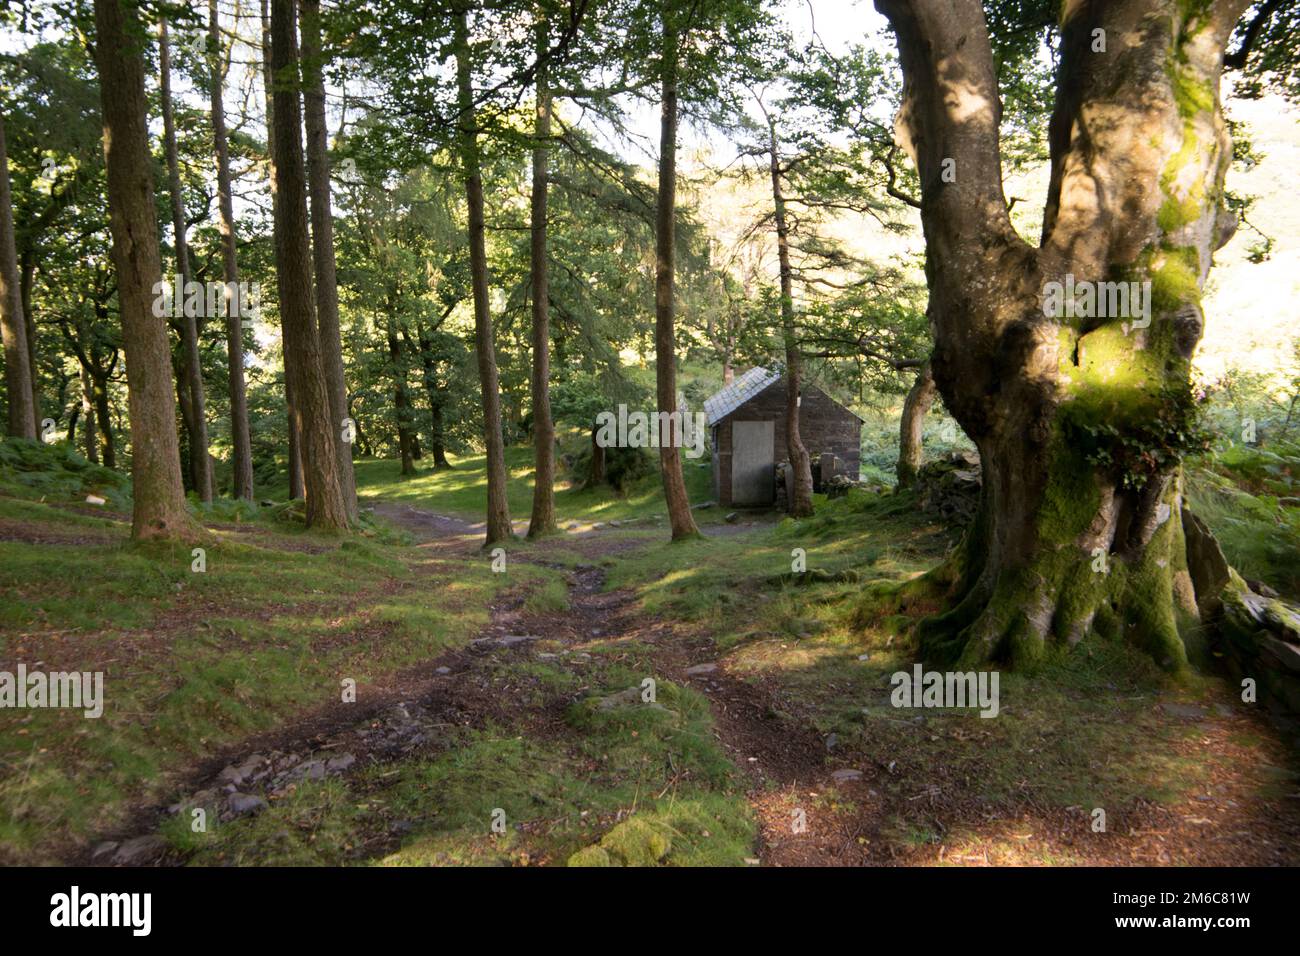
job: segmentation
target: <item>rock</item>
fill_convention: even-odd
[[[1207,709],[1199,705],[1191,704],[1184,704],[1173,702],[1163,702],[1159,705],[1163,711],[1169,715],[1187,719],[1204,719],[1208,714]]]
[[[446,666],[441,666],[435,669],[435,673],[442,675],[451,674],[451,669]]]
[[[966,452],[954,452],[926,464],[918,471],[915,483],[918,506],[924,511],[961,524],[968,523],[977,511],[982,478],[980,461],[977,454]]]
[[[1300,673],[1300,647],[1264,634],[1260,640],[1261,652],[1283,666],[1296,673]]]
[[[140,864],[151,861],[164,852],[167,847],[166,839],[158,834],[149,834],[126,841],[118,847],[112,858],[114,864],[127,866]]]
[[[833,499],[846,496],[851,489],[861,487],[860,483],[843,474],[836,474],[823,483],[823,489],[828,499]]]
[[[694,676],[716,672],[718,668],[717,663],[702,663],[686,668],[685,673],[690,676]]]
[[[837,769],[831,774],[834,781],[842,783],[860,780],[863,776],[862,771],[850,768]]]
[[[227,798],[227,806],[230,813],[236,817],[259,813],[268,807],[267,801],[259,796],[235,792]]]
[[[355,756],[350,753],[344,753],[328,760],[325,765],[325,769],[327,773],[340,773],[355,764],[356,760]]]
[[[527,642],[538,640],[540,638],[535,635],[505,635],[498,642],[501,646],[508,647]]]
[[[1201,617],[1208,620],[1214,617],[1222,607],[1221,595],[1230,578],[1229,566],[1217,541],[1204,523],[1187,508],[1183,506],[1181,515],[1185,538],[1188,567]]]

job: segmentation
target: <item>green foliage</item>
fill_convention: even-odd
[[[1062,421],[1066,441],[1091,465],[1113,476],[1126,488],[1142,488],[1155,475],[1167,473],[1189,454],[1207,450],[1211,438],[1200,422],[1200,402],[1190,384],[1170,381],[1162,386],[1156,401],[1143,403],[1120,420],[1109,420],[1085,406],[1072,404],[1065,406]]]

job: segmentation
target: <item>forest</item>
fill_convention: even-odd
[[[1300,863],[1300,491],[1300,2],[1276,0],[11,0],[0,14],[0,302],[7,437],[0,441],[0,863],[11,867],[514,866],[1285,866]]]

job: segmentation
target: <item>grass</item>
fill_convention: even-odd
[[[0,714],[0,860],[51,863],[69,848],[115,828],[133,803],[172,798],[180,774],[219,748],[340,704],[340,681],[354,678],[361,690],[474,637],[505,586],[522,590],[524,614],[564,616],[570,602],[560,573],[595,560],[605,565],[608,587],[633,591],[643,616],[667,627],[675,647],[714,643],[727,674],[771,691],[773,717],[829,741],[826,765],[876,768],[877,805],[826,786],[788,800],[846,823],[871,813],[879,850],[927,860],[942,847],[958,860],[1001,848],[1012,860],[1059,863],[1087,862],[1067,845],[1022,846],[1021,811],[1064,814],[1104,807],[1117,831],[1145,804],[1175,807],[1221,779],[1239,778],[1248,797],[1276,798],[1294,791],[1295,774],[1274,740],[1253,724],[1237,721],[1226,739],[1204,722],[1171,718],[1159,705],[1172,701],[1212,706],[1231,697],[1217,677],[1175,683],[1124,645],[1093,641],[1031,674],[1001,673],[999,717],[989,721],[973,711],[900,710],[889,703],[890,677],[917,657],[909,617],[863,618],[861,596],[865,581],[907,579],[939,562],[956,533],[919,512],[909,495],[859,493],[819,503],[815,518],[741,528],[723,525],[717,509],[701,511],[706,537],[669,545],[656,475],[626,496],[562,489],[556,496],[561,523],[635,522],[596,538],[513,545],[509,573],[422,547],[376,519],[342,540],[301,531],[292,504],[257,509],[222,501],[198,510],[212,528],[204,573],[195,573],[191,549],[130,544],[119,504],[129,505],[129,488],[57,449],[0,447],[0,665],[105,671],[107,707],[98,721],[51,709]],[[477,676],[492,707],[419,754],[294,787],[261,814],[194,833],[180,816],[164,828],[173,847],[193,864],[739,865],[755,855],[757,821],[742,778],[718,739],[708,700],[691,688],[658,678],[654,706],[635,693],[663,650],[623,634],[585,638],[580,659],[551,644],[489,660]],[[1282,589],[1297,566],[1292,509],[1279,503],[1278,475],[1220,459],[1189,473],[1189,495],[1237,565]],[[357,474],[363,497],[403,500],[439,513],[481,520],[483,460],[467,457],[454,469],[399,479],[397,462],[362,461]],[[509,449],[511,510],[528,514],[531,450]],[[687,466],[692,499],[708,499],[708,474]],[[82,505],[93,487],[117,496],[102,511]],[[582,545],[594,539],[611,546],[593,556]]]
[[[356,462],[358,494],[363,497],[376,496],[431,507],[441,513],[478,521],[483,520],[486,504],[486,459],[483,455],[464,457],[448,456],[454,468],[438,470],[417,465],[417,474],[406,478],[400,476],[400,462],[388,460],[363,459]],[[665,514],[661,481],[657,473],[638,482],[622,497],[611,488],[583,489],[564,480],[557,482],[556,511],[559,524],[643,520]],[[506,448],[508,504],[513,518],[526,520],[532,509],[533,450],[527,447]],[[705,502],[712,498],[711,470],[688,461],[683,465],[691,503]]]

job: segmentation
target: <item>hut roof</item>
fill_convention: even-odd
[[[716,424],[744,403],[764,391],[781,378],[781,371],[771,370],[759,366],[748,371],[733,380],[730,384],[705,400],[704,409],[709,427]]]

